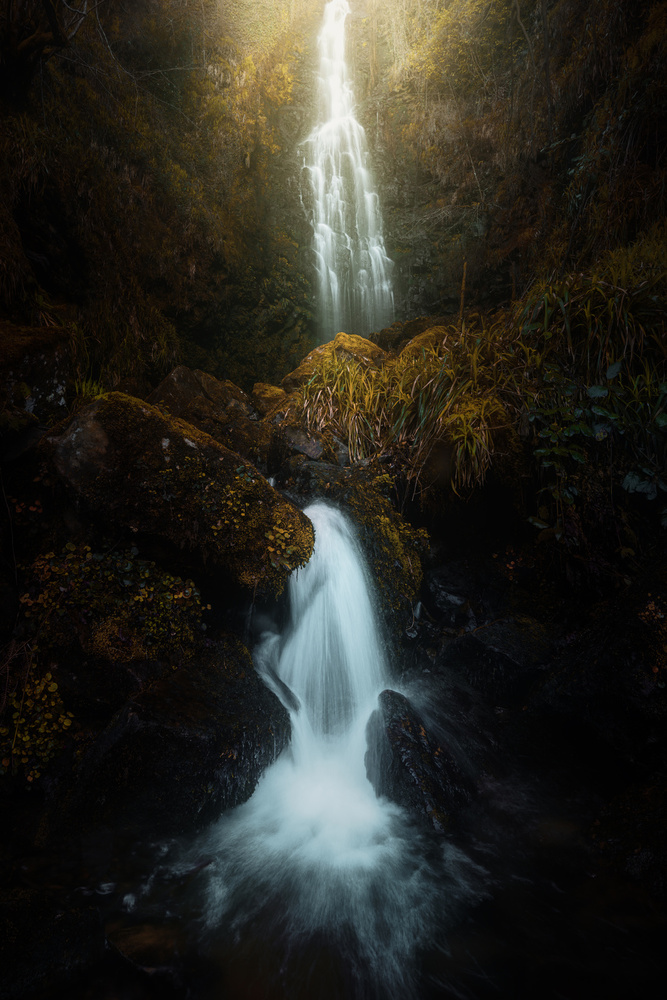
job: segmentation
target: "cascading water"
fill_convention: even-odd
[[[368,149],[364,130],[354,116],[354,99],[345,59],[345,23],[350,10],[347,0],[331,0],[325,7],[323,27],[318,38],[320,65],[318,85],[319,122],[306,141],[302,197],[314,230],[313,244],[316,260],[320,337],[324,343],[340,331],[365,335],[392,323],[394,304],[391,276],[392,264],[385,252],[379,201],[368,166]]]
[[[389,678],[363,561],[351,525],[339,511],[319,502],[304,511],[315,526],[316,546],[310,562],[290,579],[290,621],[284,633],[265,632],[255,653],[256,668],[291,711],[292,745],[264,775],[251,799],[213,825],[181,859],[183,873],[201,867],[194,889],[203,917],[197,935],[245,985],[231,997],[335,998],[412,996],[413,954],[428,942],[436,924],[478,891],[480,869],[451,845],[435,842],[413,825],[400,807],[376,795],[365,774],[366,724]]]

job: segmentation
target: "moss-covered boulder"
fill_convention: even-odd
[[[400,353],[402,357],[413,356],[411,355],[419,356],[424,349],[437,348],[443,343],[447,334],[447,328],[443,326],[433,326],[412,338],[402,349]]]
[[[447,318],[443,316],[422,316],[403,322],[398,320],[389,327],[370,335],[372,341],[387,352],[399,353],[410,341],[433,327],[441,326],[447,322]]]
[[[225,569],[238,584],[264,592],[280,592],[289,573],[309,560],[314,542],[313,527],[303,513],[279,495],[250,463],[186,421],[167,416],[147,403],[114,391],[101,397],[79,412],[61,433],[46,439],[55,468],[75,497],[98,519],[133,533],[153,536],[190,550],[202,560]]]
[[[376,344],[371,341],[357,335],[353,335],[339,332],[333,340],[316,348],[307,355],[297,369],[287,375],[281,382],[281,386],[288,392],[306,383],[317,369],[327,357],[334,355],[354,361],[366,367],[381,366],[386,357],[386,352]]]
[[[260,421],[258,412],[249,396],[233,383],[227,380],[220,381],[207,373],[178,365],[148,397],[147,401],[158,408],[166,415],[183,419],[208,434],[221,444],[265,470],[272,470],[277,463],[280,449],[276,441],[276,432],[271,425]]]
[[[266,383],[255,383],[251,396],[253,404],[259,413],[264,417],[269,417],[278,411],[287,406],[289,397],[285,389]]]

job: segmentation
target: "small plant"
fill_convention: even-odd
[[[74,397],[70,406],[70,414],[74,414],[103,394],[107,391],[101,383],[91,377],[85,377],[74,382]]]
[[[153,562],[139,558],[136,547],[120,553],[93,553],[89,546],[77,546],[70,541],[59,554],[51,552],[38,556],[31,568],[32,576],[27,590],[20,598],[24,616],[34,634],[51,646],[67,645],[76,639],[84,649],[113,661],[125,662],[168,654],[174,646],[188,652],[196,632],[202,630],[200,593],[193,583],[160,570]]]
[[[29,785],[38,779],[44,769],[63,746],[74,717],[71,712],[66,712],[59,693],[58,684],[50,669],[40,675],[37,660],[37,648],[24,646],[19,658],[23,663],[23,677],[8,698],[6,708],[6,722],[0,726],[0,775],[22,773]]]

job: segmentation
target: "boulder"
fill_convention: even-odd
[[[236,637],[228,637],[199,645],[194,661],[170,673],[136,695],[116,714],[78,767],[75,791],[61,808],[60,823],[79,821],[82,826],[100,822],[157,836],[168,836],[199,828],[227,809],[248,800],[264,770],[271,764],[289,740],[289,718],[286,710],[255,673],[249,652]]]
[[[168,541],[196,554],[200,559],[224,568],[236,583],[265,592],[279,593],[292,570],[306,563],[312,552],[314,541],[313,527],[303,513],[280,496],[252,465],[207,434],[178,418],[168,417],[150,404],[119,393],[108,393],[79,412],[61,433],[46,439],[55,468],[73,494],[97,517],[112,525]]]
[[[412,356],[420,356],[422,351],[426,349],[439,347],[445,339],[448,333],[446,326],[433,326],[415,336],[404,346],[400,352],[401,357]]]
[[[373,341],[386,351],[399,352],[413,339],[431,328],[443,326],[447,320],[445,316],[422,316],[404,322],[398,321],[391,326],[370,335]]]
[[[458,809],[470,799],[474,786],[453,753],[430,735],[420,715],[405,696],[391,690],[384,690],[379,697],[379,707],[370,717],[367,728],[368,749],[365,760],[368,778],[378,794],[386,796],[416,815],[427,819],[436,831],[443,832],[449,827]]]
[[[283,378],[281,386],[288,392],[306,383],[312,376],[317,367],[326,359],[334,355],[356,362],[366,367],[378,367],[383,363],[387,353],[371,341],[359,336],[339,332],[333,340],[312,350],[296,369]]]
[[[322,457],[324,450],[324,439],[322,435],[317,432],[310,432],[298,425],[287,425],[282,430],[287,449],[291,452],[303,455],[312,460],[316,460]]]
[[[228,380],[220,381],[201,371],[179,366],[149,395],[147,401],[168,415],[182,419],[202,430],[226,447],[264,469],[273,468],[276,456],[275,433],[269,424],[261,422],[250,398],[238,387]]]
[[[287,406],[289,396],[283,388],[264,383],[255,383],[252,392],[251,397],[253,404],[262,417],[269,417],[273,415],[282,408]]]

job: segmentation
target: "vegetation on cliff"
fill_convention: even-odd
[[[77,32],[67,31],[77,5],[22,2],[0,4],[0,74],[4,78],[0,167],[0,307],[4,315],[27,324],[66,327],[78,377],[93,375],[110,388],[127,376],[160,377],[180,358],[205,357],[208,369],[246,383],[285,366],[281,333],[288,320],[295,349],[308,324],[308,289],[293,270],[298,247],[292,234],[267,226],[268,164],[282,149],[275,113],[289,100],[303,36],[294,28],[295,4],[265,4],[263,20],[256,4],[174,1],[158,6],[149,2],[96,4],[76,21]],[[245,332],[251,327],[262,344],[249,347]],[[261,30],[249,32],[248,23],[256,18]]]

